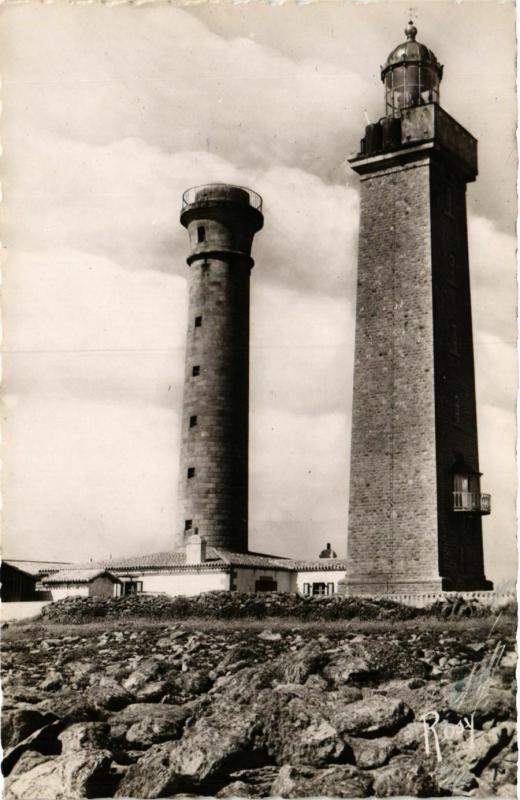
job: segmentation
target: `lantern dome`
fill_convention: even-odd
[[[386,112],[387,116],[399,116],[402,109],[434,102],[439,102],[439,85],[442,78],[443,67],[438,61],[434,53],[425,45],[416,41],[417,29],[411,20],[405,29],[406,41],[398,45],[389,55],[381,71],[381,78],[385,85]]]

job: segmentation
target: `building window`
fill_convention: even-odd
[[[335,592],[335,584],[333,583],[327,583],[327,594],[329,595],[333,595]]]
[[[450,349],[451,353],[457,355],[459,354],[458,343],[458,336],[457,325],[454,323],[450,325],[449,338]]]
[[[188,467],[187,472],[187,478],[189,479],[195,477],[195,467]]]
[[[205,236],[205,227],[203,226],[198,226],[197,229],[197,239],[198,243],[204,242],[206,237]]]
[[[197,415],[191,415],[189,419],[189,427],[192,428],[196,426],[197,424]]]
[[[195,317],[194,324],[195,327],[201,327],[202,325],[202,316],[200,315]]]
[[[277,591],[277,582],[272,577],[268,576],[260,576],[255,583],[255,591],[259,592],[262,591]]]
[[[453,402],[453,421],[456,425],[460,424],[461,418],[461,404],[459,395],[454,395]]]
[[[304,583],[303,586],[303,595],[305,596],[309,596],[311,593],[311,588],[310,583]]]
[[[123,592],[125,596],[140,593],[143,591],[143,581],[126,581],[123,585]]]
[[[200,373],[200,367],[199,365],[195,365],[192,369],[192,376],[198,376]]]
[[[186,519],[185,522],[184,527],[185,531],[188,531],[192,529],[192,527],[193,521],[190,519]]]
[[[322,582],[316,582],[312,584],[312,593],[314,596],[319,595],[325,595],[326,593],[326,584]]]

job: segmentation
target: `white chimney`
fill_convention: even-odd
[[[206,562],[206,540],[197,534],[192,534],[187,540],[185,549],[186,551],[186,564],[200,564]]]

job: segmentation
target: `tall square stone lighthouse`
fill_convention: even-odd
[[[377,123],[368,125],[358,154],[349,161],[361,179],[361,195],[348,542],[346,592],[362,593],[492,589],[484,574],[481,517],[490,512],[490,496],[481,492],[478,449],[466,211],[466,185],[477,176],[477,141],[439,105],[439,89],[443,68],[429,48],[416,41],[417,29],[409,22],[405,41],[392,51],[380,73],[385,87],[385,116]]]

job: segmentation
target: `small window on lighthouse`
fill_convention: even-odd
[[[195,365],[192,369],[192,376],[198,376],[200,373],[200,367],[199,365]]]
[[[189,427],[192,428],[196,426],[197,424],[197,415],[191,415],[189,421]]]
[[[201,327],[202,325],[202,316],[196,316],[194,322],[194,326],[197,327]]]
[[[205,227],[203,226],[198,226],[197,229],[197,241],[200,243],[205,241]]]
[[[185,526],[184,524],[185,531],[191,530],[192,528],[192,521],[191,519],[187,519],[186,521],[185,519]]]
[[[188,479],[195,477],[195,467],[188,467],[187,471],[187,475]]]

